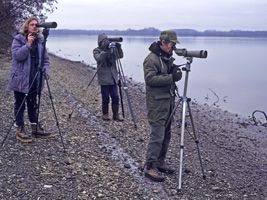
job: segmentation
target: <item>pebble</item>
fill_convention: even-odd
[[[132,168],[131,167],[131,165],[127,163],[123,165],[125,166],[124,167],[128,169]]]
[[[48,189],[53,187],[51,186],[53,185],[44,185],[44,188],[48,188]]]

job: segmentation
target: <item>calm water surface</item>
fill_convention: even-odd
[[[267,112],[267,94],[266,90],[267,82],[267,39],[261,38],[236,38],[214,37],[182,37],[179,39],[180,43],[177,48],[186,48],[189,50],[199,50],[203,49],[208,51],[208,59],[194,58],[189,75],[188,90],[188,97],[195,99],[201,103],[207,103],[211,106],[217,99],[216,94],[219,98],[218,106],[223,109],[249,117],[254,110],[258,109]],[[50,52],[62,57],[77,61],[82,61],[93,66],[97,66],[92,54],[93,49],[97,46],[97,36],[75,35],[64,36],[58,37],[51,34],[48,39],[47,46]],[[122,47],[124,51],[124,57],[121,61],[125,75],[139,82],[144,82],[143,73],[143,61],[149,52],[148,47],[152,42],[157,40],[157,37],[125,37],[122,43]],[[186,59],[175,55],[177,65],[186,63]],[[179,83],[179,93],[182,94],[183,90],[184,78]]]

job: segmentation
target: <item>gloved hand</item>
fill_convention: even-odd
[[[174,83],[175,82],[179,81],[182,77],[182,73],[178,65],[173,64],[172,71],[172,75]]]
[[[111,42],[109,45],[109,48],[115,48],[116,47],[116,43],[115,42]]]

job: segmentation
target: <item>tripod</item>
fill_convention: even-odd
[[[97,69],[97,70],[91,79],[86,88],[87,90],[89,86],[90,86],[97,74],[99,69]]]
[[[122,112],[123,117],[125,117],[124,110],[123,100],[122,89],[121,90],[122,86],[125,93],[127,100],[130,113],[131,117],[134,127],[135,128],[137,128],[136,122],[132,107],[129,94],[128,92],[128,88],[125,76],[124,75],[124,74],[121,62],[119,57],[119,53],[117,48],[116,45],[112,45],[111,47],[111,51],[114,55],[115,57],[115,61],[119,77],[118,83],[120,96]]]
[[[58,119],[57,116],[55,109],[51,92],[50,87],[48,82],[48,78],[45,71],[44,64],[44,59],[46,51],[46,44],[47,38],[49,34],[49,28],[45,28],[43,31],[44,38],[43,45],[42,49],[43,49],[41,57],[41,61],[39,66],[38,64],[38,69],[29,87],[29,92],[33,86],[33,85],[35,82],[35,80],[38,80],[37,89],[37,94],[38,98],[37,105],[37,126],[39,122],[39,113],[40,109],[41,93],[43,84],[43,80],[45,81],[47,86],[48,92],[52,107],[54,115],[56,122],[57,127],[60,135],[61,141],[64,151],[65,152],[66,152],[65,147],[63,140],[63,139],[59,125]],[[24,98],[23,99],[21,104],[18,109],[17,113],[16,113],[12,123],[8,130],[8,131],[3,140],[1,144],[1,146],[2,148],[4,144],[15,122],[18,115],[24,104],[29,93],[26,93]],[[39,77],[39,81],[38,79]]]
[[[192,114],[190,106],[190,103],[191,99],[187,97],[187,90],[189,75],[191,64],[193,61],[193,57],[187,57],[187,62],[183,68],[181,69],[186,72],[185,79],[183,94],[183,96],[181,97],[172,111],[169,118],[167,122],[167,126],[169,124],[176,110],[182,101],[182,118],[181,131],[180,146],[179,171],[179,175],[178,188],[180,191],[182,184],[182,174],[183,164],[184,144],[184,137],[185,129],[186,129],[190,135],[195,141],[197,149],[199,161],[200,161],[200,165],[202,173],[204,179],[206,178],[203,167],[199,146],[199,141],[198,141],[195,128]],[[193,135],[192,136],[187,128],[186,119],[186,108],[188,107],[189,116],[191,122]]]

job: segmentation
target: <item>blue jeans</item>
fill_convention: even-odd
[[[108,105],[110,100],[110,96],[112,100],[112,105],[119,105],[119,99],[118,90],[118,86],[116,85],[101,85],[102,104],[103,105]]]
[[[15,103],[14,111],[16,123],[19,126],[24,126],[24,118],[25,102],[23,102],[24,97],[25,99],[25,94],[23,93],[14,91]],[[31,94],[30,92],[26,98],[27,108],[29,120],[32,123],[37,123],[37,92],[32,92]]]

